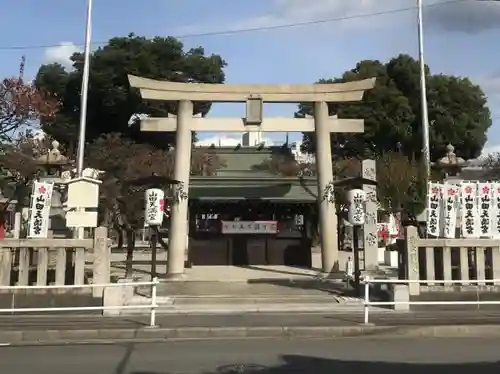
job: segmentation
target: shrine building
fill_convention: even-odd
[[[244,146],[202,147],[218,156],[224,165],[212,176],[191,176],[189,188],[189,243],[186,255],[186,266],[207,265],[229,265],[240,266],[263,265],[281,265],[311,267],[314,262],[314,254],[312,250],[311,223],[317,212],[317,182],[315,177],[283,177],[266,167],[274,155],[287,150],[283,147]],[[316,254],[320,262],[320,252]]]

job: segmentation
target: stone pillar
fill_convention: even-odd
[[[322,267],[322,271],[326,273],[334,272],[339,270],[338,257],[338,234],[336,209],[335,205],[334,196],[326,197],[325,194],[329,189],[333,180],[333,171],[330,134],[328,126],[328,106],[326,102],[314,102],[314,114],[316,145],[316,160],[318,187],[318,194],[319,214]]]
[[[94,231],[93,260],[93,284],[107,284],[111,282],[111,250],[108,244],[107,234],[108,232],[106,227],[99,226]],[[104,291],[104,287],[93,287],[93,297],[103,297]]]
[[[53,248],[36,248],[37,262],[37,279],[36,284],[39,286],[46,286],[48,278],[49,258],[49,251]],[[48,232],[47,238],[52,238],[54,233],[50,230]]]
[[[365,270],[375,270],[379,267],[378,260],[378,247],[377,224],[377,201],[376,186],[370,185],[363,185],[363,190],[367,193],[366,214],[366,221],[363,230],[364,260]],[[376,180],[376,164],[375,160],[368,159],[362,161],[362,177],[371,180]]]
[[[20,238],[20,234],[22,229],[22,213],[20,212],[16,212],[15,215],[14,221],[13,238],[18,239]]]
[[[184,100],[179,102],[177,121],[175,155],[174,178],[181,183],[173,186],[174,193],[172,199],[171,218],[169,232],[167,271],[167,278],[177,278],[182,277],[184,270],[184,266],[186,246],[188,211],[188,195],[191,159],[192,136],[191,135],[190,122],[193,117],[193,102]]]
[[[405,236],[406,240],[405,247],[406,268],[407,280],[420,280],[419,263],[419,238],[417,228],[413,226],[409,226],[405,228]],[[409,295],[420,295],[420,284],[416,283],[409,283]]]
[[[13,256],[11,248],[0,248],[0,286],[10,286],[13,261]]]

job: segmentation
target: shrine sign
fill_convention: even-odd
[[[221,221],[222,225],[221,230],[223,234],[278,234],[278,225],[277,221]]]

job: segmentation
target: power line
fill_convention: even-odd
[[[347,16],[300,22],[289,23],[285,24],[270,26],[230,30],[199,33],[194,33],[174,36],[175,38],[180,39],[229,35],[282,29],[317,25],[358,19],[369,18],[387,15],[404,12],[416,10],[416,6],[401,8],[391,10]],[[37,49],[43,49],[60,46],[60,44],[48,44],[44,45],[18,46],[0,46],[0,51]],[[438,3],[424,5],[425,8],[428,8],[447,5],[464,2],[470,0],[449,0]],[[93,45],[104,45],[108,44],[108,41],[104,41],[100,42],[94,42]],[[83,44],[74,44],[77,46],[83,46]]]

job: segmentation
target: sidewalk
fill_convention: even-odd
[[[277,313],[259,313],[220,315],[198,315],[194,314],[182,315],[161,315],[156,318],[157,326],[164,328],[211,327],[235,327],[306,326],[344,326],[357,325],[363,323],[363,313],[354,312],[344,314],[318,313],[295,313],[291,314]],[[137,329],[149,326],[149,316],[135,316],[113,317],[74,315],[42,315],[30,316],[13,315],[9,316],[0,316],[0,331],[33,330],[62,330],[105,329]],[[442,312],[410,312],[383,314],[372,313],[369,317],[370,323],[380,326],[468,325],[500,325],[500,312],[450,311]]]
[[[288,338],[328,338],[364,335],[422,337],[500,337],[500,312],[421,312],[409,313],[374,314],[370,316],[371,325],[363,325],[363,313],[335,314],[303,313],[299,314],[273,314],[205,315],[171,315],[157,316],[157,327],[149,328],[149,317],[106,317],[65,315],[53,316],[0,316],[0,346],[44,344],[80,344],[91,343],[96,344],[130,342],[149,342],[170,340],[203,339],[234,339],[287,337]]]

